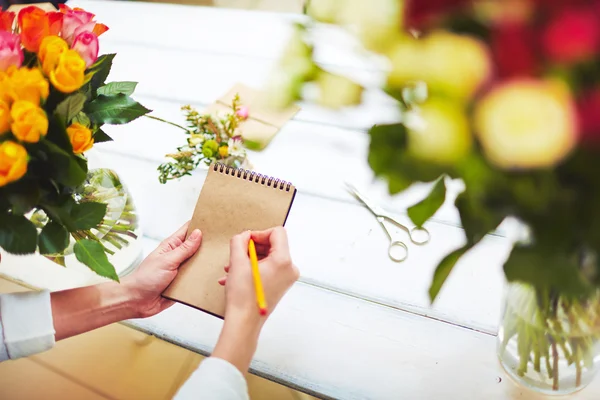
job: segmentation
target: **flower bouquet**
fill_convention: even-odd
[[[429,293],[433,302],[456,263],[489,232],[495,230],[506,217],[514,217],[524,224],[527,234],[515,244],[503,268],[510,285],[497,348],[502,365],[517,381],[545,393],[568,393],[587,385],[598,368],[600,351],[600,89],[600,6],[597,1],[479,0],[402,1],[394,0],[359,1],[311,0],[306,13],[318,21],[342,25],[367,49],[379,55],[386,63],[384,91],[396,100],[403,117],[401,123],[372,126],[368,161],[375,174],[387,181],[390,194],[401,192],[416,182],[433,182],[429,196],[406,211],[417,227],[425,223],[445,201],[447,179],[460,179],[466,188],[455,200],[466,238],[465,244],[444,257],[435,271]],[[351,105],[360,102],[359,83],[324,71],[312,61],[312,20],[297,29],[279,67],[284,74],[270,85],[281,106],[302,97],[305,82],[317,83],[322,104]]]
[[[165,155],[173,160],[162,164],[158,167],[159,175],[159,181],[163,184],[170,180],[188,175],[202,163],[208,165],[217,161],[231,167],[237,168],[247,163],[246,154],[242,138],[238,131],[239,123],[248,118],[248,108],[240,105],[239,95],[235,95],[232,101],[230,112],[220,116],[199,113],[189,105],[182,107],[186,116],[187,128],[174,124],[186,132],[187,136],[185,145],[177,148],[177,152]]]
[[[102,129],[104,124],[126,124],[150,111],[130,97],[136,86],[135,82],[106,82],[115,54],[99,55],[99,36],[109,28],[94,20],[94,15],[81,9],[61,5],[60,11],[47,12],[35,6],[24,7],[16,16],[11,12],[0,12],[0,247],[10,254],[28,254],[36,252],[64,265],[64,256],[73,253],[79,261],[101,276],[118,281],[118,276],[107,256],[127,245],[136,235],[137,219],[131,200],[114,172],[106,170],[88,171],[88,161],[83,154],[97,143],[112,140]]]

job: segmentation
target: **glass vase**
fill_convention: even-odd
[[[76,243],[75,239],[93,238],[99,240],[106,250],[109,261],[114,265],[118,277],[124,277],[133,271],[141,261],[143,254],[143,249],[141,243],[141,232],[135,206],[131,195],[121,181],[120,177],[115,171],[105,168],[89,170],[85,182],[74,191],[73,196],[78,203],[91,202],[104,203],[107,207],[105,215],[102,221],[97,227],[84,231],[72,232],[69,246],[59,254],[45,255],[46,258],[71,270],[90,275],[91,279],[95,281],[103,278],[91,276],[95,275],[88,267],[78,261],[73,251],[73,247]],[[42,210],[31,215],[32,222],[40,227],[44,225],[46,218]]]
[[[508,286],[502,322],[498,333],[497,346],[499,361],[509,375],[522,386],[544,394],[564,395],[580,390],[590,383],[597,371],[600,364],[600,297],[597,293],[584,299],[559,296],[546,290],[535,290],[528,285],[513,283]]]

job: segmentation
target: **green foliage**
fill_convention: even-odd
[[[105,124],[125,124],[132,121],[137,118],[146,114],[151,111],[125,94],[117,94],[108,96],[100,95],[94,100],[87,104],[84,111],[92,122],[99,125]]]
[[[110,72],[112,65],[113,60],[116,54],[106,54],[99,57],[95,63],[88,69],[88,73],[92,75],[90,82],[90,86],[93,93],[95,94],[96,90],[102,86],[103,86]]]
[[[104,218],[107,208],[106,204],[95,202],[76,203],[72,201],[64,201],[57,205],[45,205],[45,209],[49,212],[53,219],[60,222],[69,232],[75,232],[94,228],[100,224]]]
[[[77,160],[77,156],[68,153],[50,141],[41,141],[39,144],[45,148],[49,163],[48,168],[53,178],[59,183],[67,186],[74,187],[78,186],[85,180],[87,173],[87,165],[79,163]]]
[[[443,285],[450,274],[455,265],[460,259],[472,246],[470,245],[466,245],[449,254],[439,263],[435,270],[431,285],[429,289],[429,295],[432,303],[436,298]]]
[[[518,245],[512,251],[504,266],[505,275],[510,282],[516,281],[531,284],[539,290],[554,290],[558,287],[563,295],[580,296],[590,292],[591,286],[580,270],[579,260],[576,256],[536,245]]]
[[[119,282],[119,278],[114,267],[109,260],[102,245],[95,241],[87,239],[83,239],[76,242],[74,250],[77,260],[88,266],[93,271],[100,276]]]
[[[103,142],[112,141],[113,139],[101,129],[97,129],[94,133],[93,137],[95,143],[99,143]]]
[[[388,181],[388,189],[391,194],[399,193],[415,182],[425,182],[434,181],[446,171],[443,168],[417,159],[410,154],[407,149],[408,142],[407,129],[401,124],[392,124],[388,125],[375,125],[368,131],[371,139],[370,143],[368,160],[369,164],[376,176],[384,178]]]
[[[242,118],[236,114],[240,104],[239,95],[235,95],[231,105],[231,111],[222,117],[200,114],[190,106],[185,106],[181,109],[185,112],[188,129],[181,127],[188,136],[186,145],[177,148],[177,152],[166,156],[174,160],[162,164],[158,167],[159,175],[159,182],[164,184],[169,180],[180,178],[188,175],[202,163],[207,165],[217,161],[233,167],[240,167],[246,156],[246,152],[241,146],[241,138],[237,130]],[[231,143],[240,148],[230,148]]]
[[[103,95],[107,96],[111,95],[122,94],[129,96],[133,94],[137,85],[137,82],[123,81],[121,82],[112,82],[98,88],[96,93],[99,95]]]
[[[0,246],[9,253],[16,254],[29,254],[35,252],[37,245],[37,231],[34,225],[26,217],[19,215],[4,214],[0,216]]]
[[[65,250],[69,242],[69,234],[65,228],[60,224],[51,220],[45,225],[40,234],[38,239],[39,245],[39,252],[44,255],[49,254],[59,254]]]
[[[41,195],[39,186],[37,185],[35,181],[26,180],[22,180],[9,185],[6,196],[13,214],[18,214],[22,215],[27,213],[33,209],[39,202]]]
[[[68,126],[72,119],[76,117],[83,109],[86,101],[86,97],[85,94],[80,93],[76,93],[69,96],[64,100],[58,104],[54,112],[54,113],[58,119],[64,126]]]
[[[446,188],[444,178],[443,176],[438,178],[428,196],[420,202],[408,208],[407,213],[411,220],[416,226],[421,227],[430,218],[435,214],[440,207],[444,204],[446,195]]]

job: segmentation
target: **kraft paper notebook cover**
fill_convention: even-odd
[[[224,288],[218,284],[217,280],[224,275],[224,268],[229,262],[229,246],[231,237],[246,230],[264,230],[272,227],[285,225],[297,189],[287,182],[243,169],[233,169],[217,163],[211,165],[194,211],[187,234],[198,228],[204,233],[199,251],[181,266],[176,278],[164,292],[163,296],[220,317],[224,316],[225,307]]]

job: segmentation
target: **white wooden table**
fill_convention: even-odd
[[[342,189],[348,178],[390,209],[401,212],[427,192],[424,184],[393,198],[387,195],[385,184],[375,181],[366,161],[368,141],[367,128],[374,122],[398,120],[394,102],[374,88],[365,94],[366,104],[355,109],[334,112],[308,104],[281,131],[265,151],[249,155],[256,170],[293,182],[300,189],[287,224],[294,259],[302,275],[265,327],[250,372],[320,397],[346,399],[467,399],[543,399],[512,383],[499,366],[495,351],[496,333],[501,309],[504,280],[501,267],[511,243],[502,233],[490,235],[457,265],[435,304],[430,305],[426,294],[435,266],[442,257],[465,241],[451,197],[427,226],[433,238],[427,246],[410,248],[410,259],[398,265],[387,258],[388,239],[368,211]],[[92,12],[111,29],[101,38],[101,53],[118,52],[110,79],[140,81],[135,97],[162,118],[183,122],[179,109],[184,103],[204,108],[237,82],[259,87],[265,83],[286,42],[295,15],[107,0],[70,2]],[[158,184],[156,168],[165,154],[184,142],[179,130],[145,118],[128,125],[106,129],[116,140],[97,146],[105,166],[117,169],[135,198],[145,235],[143,241],[146,254],[190,217],[206,173],[199,169],[193,176],[165,185]],[[130,321],[129,325],[205,355],[213,350],[222,321],[179,304],[151,319]],[[327,67],[350,75],[372,88],[383,80],[382,65],[357,53],[336,29],[323,28],[316,58]],[[0,272],[37,286],[59,289],[91,282],[89,275],[76,274],[51,264],[43,267],[11,268],[0,265]],[[577,399],[591,399],[600,396],[600,381],[573,397]]]

